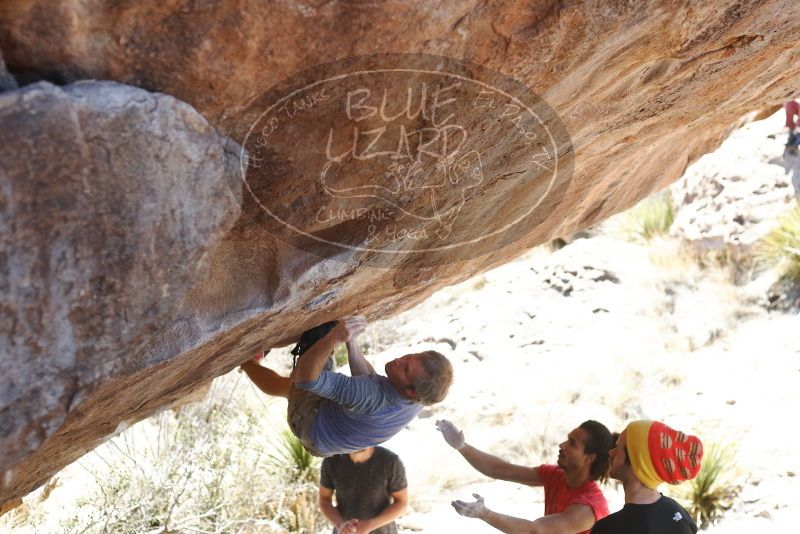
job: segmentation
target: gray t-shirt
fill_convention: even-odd
[[[373,374],[351,377],[337,372],[323,371],[315,381],[296,384],[298,388],[304,389],[324,398],[319,404],[318,411],[311,430],[310,437],[317,451],[323,456],[356,451],[384,443],[410,423],[424,409],[421,404],[403,397],[384,375]]]
[[[383,447],[376,447],[372,457],[364,463],[354,463],[347,454],[335,455],[324,459],[321,467],[320,484],[325,487],[334,490],[338,508],[344,519],[370,519],[382,512],[391,502],[390,494],[406,488],[407,484],[404,466],[397,455]],[[374,534],[397,534],[396,524],[392,522],[371,532]]]

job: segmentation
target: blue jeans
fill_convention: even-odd
[[[786,144],[786,146],[794,146],[796,147],[800,145],[800,130],[790,130]]]

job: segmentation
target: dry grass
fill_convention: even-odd
[[[58,525],[58,531],[68,533],[101,532],[129,533],[152,532],[204,532],[208,533],[283,532],[311,533],[324,523],[316,502],[317,488],[316,463],[289,432],[271,431],[265,438],[264,411],[241,400],[234,389],[214,393],[205,401],[185,406],[178,410],[167,410],[129,429],[92,452],[80,462],[94,487],[86,487],[77,504]],[[31,512],[26,524],[36,531],[44,531],[47,520]]]
[[[761,240],[756,248],[756,257],[759,265],[766,267],[777,267],[785,277],[800,284],[800,204],[778,218],[776,227],[766,236]]]
[[[655,237],[667,235],[675,217],[675,208],[669,191],[661,191],[646,198],[627,211],[614,218],[610,224],[611,232],[628,240],[638,242],[646,242]]]

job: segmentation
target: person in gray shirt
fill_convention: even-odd
[[[397,455],[382,447],[371,447],[360,451],[328,457],[323,460],[320,473],[319,506],[324,516],[334,524],[333,534],[362,534],[368,532],[374,534],[398,534],[394,520],[404,514],[407,508],[408,498],[407,481],[403,464]],[[336,505],[332,502],[335,494]]]
[[[290,428],[311,454],[321,457],[358,451],[381,444],[396,434],[418,415],[424,406],[434,404],[444,399],[452,381],[452,365],[442,354],[431,350],[403,356],[387,363],[385,367],[386,376],[378,374],[361,353],[355,343],[355,338],[366,326],[365,319],[356,317],[328,323],[329,330],[312,344],[302,342],[298,360],[290,376],[284,377],[262,366],[254,359],[242,365],[242,369],[260,390],[268,394],[287,398],[289,402],[287,417]],[[347,343],[351,376],[333,372],[329,357],[338,343]]]

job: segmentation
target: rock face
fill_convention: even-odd
[[[0,305],[3,311],[0,326],[0,419],[4,492],[26,492],[32,483],[52,473],[51,463],[31,460],[53,454],[65,461],[76,457],[117,426],[84,411],[83,402],[103,385],[106,390],[102,405],[113,405],[117,380],[151,364],[136,356],[163,324],[173,320],[188,290],[207,268],[209,253],[238,216],[238,204],[224,173],[234,176],[235,167],[226,166],[225,141],[198,113],[173,98],[110,82],[82,82],[61,88],[43,82],[0,95],[0,168],[3,186],[0,228],[2,278],[0,282]],[[149,397],[144,392],[125,401],[133,413]]]
[[[546,1],[385,2],[379,8],[368,2],[191,3],[8,0],[0,4],[0,42],[9,70],[22,85],[41,80],[64,84],[88,78],[106,79],[168,94],[195,107],[209,122],[241,145],[239,179],[227,184],[217,137],[207,131],[207,163],[182,135],[181,121],[152,133],[148,117],[171,116],[169,101],[144,93],[102,109],[122,122],[137,121],[149,142],[120,137],[91,152],[91,141],[110,134],[87,135],[77,107],[98,105],[96,95],[70,104],[76,111],[50,117],[58,98],[34,116],[24,110],[37,94],[85,92],[81,84],[61,90],[36,86],[1,95],[2,134],[13,140],[0,162],[15,199],[3,202],[4,221],[15,231],[4,235],[3,253],[38,239],[44,252],[20,265],[18,276],[35,284],[9,284],[8,303],[31,344],[3,352],[3,369],[16,377],[4,390],[1,502],[23,494],[124,424],[136,421],[246,360],[256,349],[289,342],[307,327],[350,313],[380,318],[413,306],[437,289],[507,261],[532,246],[594,224],[677,179],[689,163],[718,144],[739,116],[786,100],[800,71],[800,5],[785,0],[633,3],[598,0],[568,4]],[[58,130],[58,147],[75,146],[72,166],[20,157],[51,130]],[[101,165],[92,175],[103,184],[118,184],[101,204],[80,204],[89,182],[81,170]],[[121,214],[120,232],[91,237],[109,226],[116,193],[130,210],[157,202],[149,211]],[[79,216],[88,229],[71,240],[59,234],[59,221]],[[43,328],[51,317],[85,330],[83,337]],[[241,216],[227,229],[233,209],[225,192],[242,187]],[[43,266],[61,254],[71,262],[71,279]],[[43,291],[39,305],[25,300],[17,286]],[[20,211],[34,185],[47,193]],[[96,302],[77,299],[85,284]],[[13,403],[26,394],[28,409],[18,411]],[[199,176],[191,188],[174,176]],[[56,310],[41,317],[27,308]],[[58,379],[57,393],[42,385]]]

